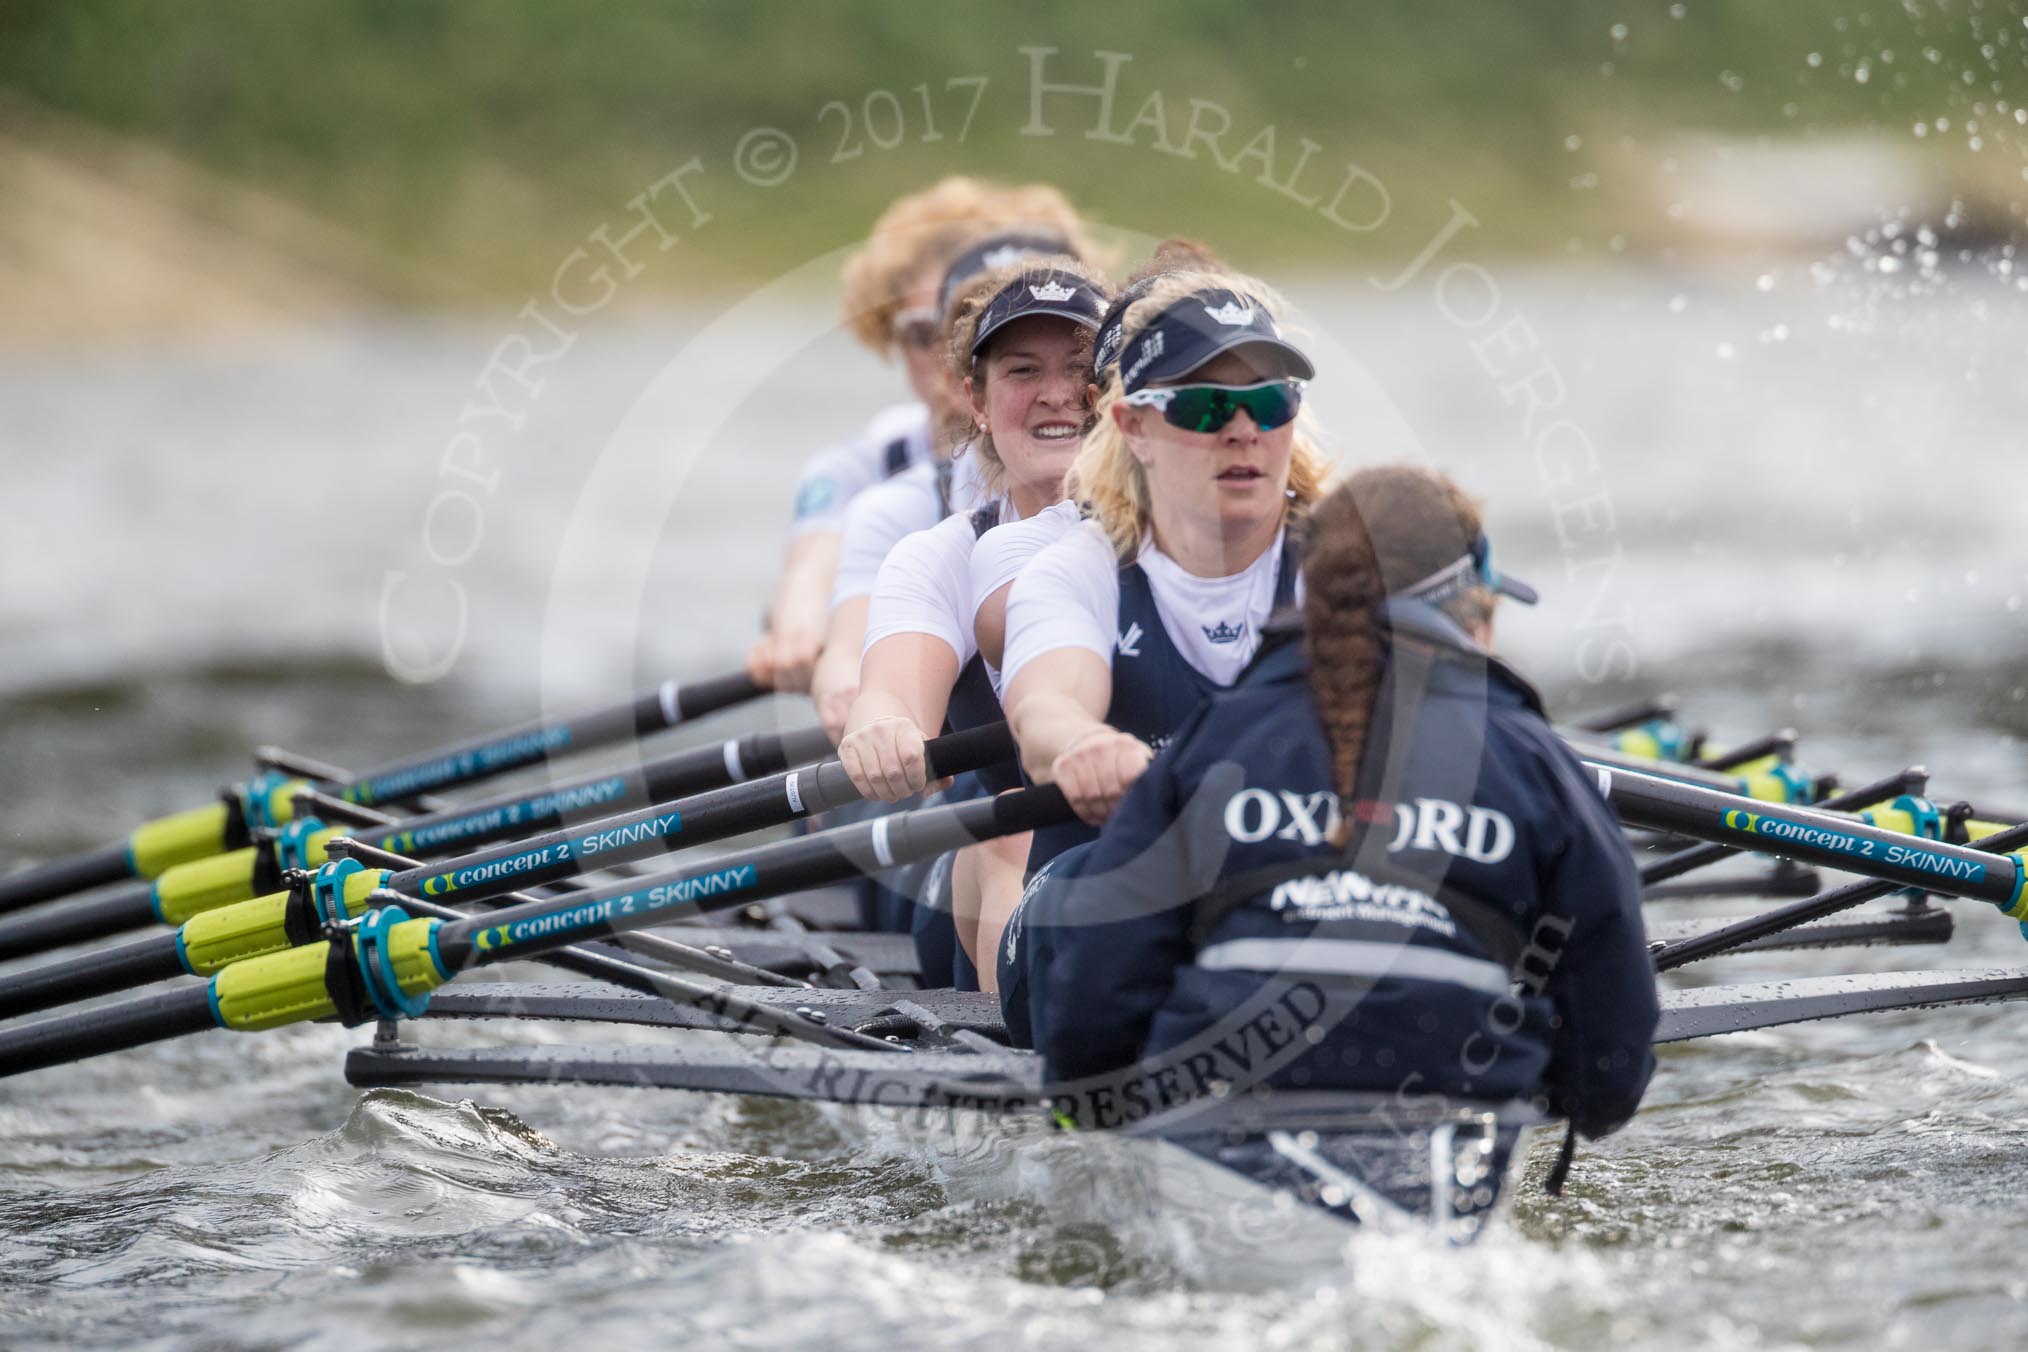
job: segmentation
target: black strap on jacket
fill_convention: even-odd
[[[909,466],[909,440],[902,436],[891,441],[884,447],[884,477],[891,477]]]
[[[954,470],[954,462],[952,458],[938,458],[934,463],[935,490],[938,506],[938,517],[940,521],[952,514],[952,489]]]

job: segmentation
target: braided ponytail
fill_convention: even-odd
[[[1343,847],[1351,835],[1351,806],[1387,660],[1388,642],[1381,608],[1392,591],[1409,586],[1460,557],[1481,530],[1480,509],[1444,474],[1412,466],[1380,466],[1357,471],[1310,508],[1306,530],[1304,623],[1310,687],[1330,746],[1333,784],[1345,806],[1333,842]],[[1489,613],[1493,597],[1484,588],[1472,587],[1443,607],[1461,621]]]
[[[1304,616],[1310,687],[1330,745],[1333,783],[1346,809],[1334,834],[1334,843],[1343,847],[1349,837],[1350,806],[1386,660],[1380,609],[1387,593],[1371,537],[1355,496],[1343,485],[1312,506],[1307,527]]]

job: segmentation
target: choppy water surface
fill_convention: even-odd
[[[1232,1211],[1187,1167],[997,1124],[921,1125],[859,1110],[616,1090],[352,1091],[341,1082],[342,1030],[201,1038],[0,1084],[0,1345],[661,1345],[681,1335],[763,1346],[1092,1342],[1124,1346],[2019,1346],[2028,1335],[2027,1243],[2028,1060],[2015,1007],[1991,1007],[1805,1026],[1675,1047],[1634,1125],[1584,1153],[1563,1201],[1534,1190],[1554,1143],[1539,1140],[1507,1225],[1469,1253],[1320,1235],[1306,1222]],[[0,370],[0,470],[11,522],[0,555],[0,864],[87,846],[233,778],[260,741],[359,765],[669,674],[704,675],[732,663],[766,592],[788,478],[805,450],[872,407],[891,382],[824,329],[817,306],[744,317],[712,342],[778,382],[749,398],[712,386],[655,407],[682,475],[615,494],[600,466],[640,473],[629,409],[712,317],[683,315],[588,336],[553,372],[518,434],[488,439],[482,543],[453,570],[470,603],[464,647],[447,680],[403,688],[381,674],[379,608],[390,567],[428,575],[421,532],[460,407],[498,334],[473,330],[378,330],[270,350],[45,362]],[[1819,279],[1507,277],[1506,301],[1539,332],[1600,463],[1579,487],[1544,477],[1515,406],[1424,296],[1292,285],[1335,350],[1318,395],[1335,447],[1352,460],[1420,449],[1488,496],[1503,562],[1552,594],[1539,615],[1508,617],[1504,639],[1566,712],[1668,688],[1693,719],[1735,739],[1793,724],[1811,764],[1858,778],[1923,761],[1940,796],[2028,801],[2020,454],[2019,294],[1975,271],[1911,293],[1874,291],[1857,267]],[[1685,980],[2028,962],[2015,927],[1969,905],[1949,948],[1738,957]],[[1633,674],[1591,686],[1573,654],[1615,608],[1630,615]],[[1581,490],[1607,494],[1611,530],[1573,531]],[[1659,905],[1667,919],[1739,913],[1739,901]],[[1602,545],[1619,550],[1607,590],[1592,588]],[[663,495],[652,548],[630,533]],[[486,1029],[429,1027],[434,1041],[482,1039]],[[610,550],[614,587],[597,589],[597,548]]]

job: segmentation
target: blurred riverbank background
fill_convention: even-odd
[[[988,14],[969,6],[748,4],[573,7],[533,1],[171,5],[139,0],[15,0],[0,11],[0,344],[19,350],[316,324],[370,312],[511,313],[543,290],[589,230],[695,156],[697,208],[737,227],[692,231],[627,285],[626,304],[649,308],[742,291],[811,256],[851,243],[888,199],[949,171],[1062,181],[1097,219],[1149,234],[1196,234],[1260,271],[1408,262],[1462,203],[1481,223],[1473,249],[1517,258],[1707,261],[1809,255],[1894,222],[1983,246],[2015,236],[2024,195],[2023,28],[2018,4],[1702,0],[1491,7],[1455,3],[1038,5]],[[755,128],[785,133],[795,159],[734,167]],[[1349,165],[1368,175],[1338,202],[1336,224],[1318,210],[1343,186]],[[1102,86],[1112,74],[1113,101],[1038,86]]]

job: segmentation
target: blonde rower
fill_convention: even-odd
[[[1282,333],[1276,297],[1257,282],[1216,273],[1178,272],[1163,276],[1126,312],[1118,364],[1100,396],[1095,427],[1074,464],[1066,496],[1083,501],[1093,518],[1034,557],[1014,584],[1008,603],[1004,666],[1007,708],[1029,775],[1062,786],[1083,823],[1034,833],[1031,870],[1090,838],[1166,737],[1208,693],[1230,685],[1258,648],[1267,615],[1298,596],[1291,525],[1323,490],[1327,463],[1296,420],[1313,363]],[[983,953],[999,952],[1000,981],[1019,979],[1015,936],[1000,942],[1009,915],[987,912],[978,929]],[[1026,1023],[1025,1002],[1001,987],[1010,1022]]]

